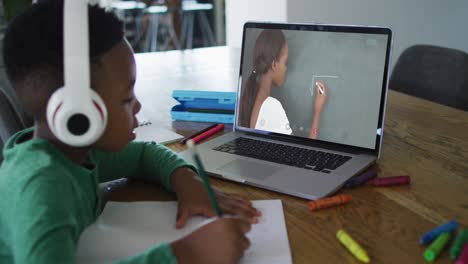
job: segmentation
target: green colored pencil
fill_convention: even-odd
[[[207,191],[212,205],[218,217],[222,217],[222,212],[218,204],[212,188],[211,187],[209,183],[202,163],[197,151],[194,143],[193,140],[189,140],[188,142],[187,140],[187,146],[192,150],[193,154],[193,158],[198,171],[198,173]]]

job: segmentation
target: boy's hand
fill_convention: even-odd
[[[191,169],[183,168],[175,171],[172,177],[173,186],[178,198],[178,210],[176,224],[176,228],[180,228],[184,227],[187,221],[191,216],[200,215],[211,217],[215,216],[216,214],[210,200],[207,192],[202,182],[195,178],[196,174]],[[215,190],[217,201],[223,214],[227,214],[241,216],[251,223],[258,223],[258,219],[261,215],[261,212],[254,208],[250,201],[237,194],[230,194],[218,191]]]
[[[206,264],[217,263],[227,263],[225,264],[237,263],[242,256],[244,252],[250,245],[250,241],[246,238],[245,234],[250,231],[251,227],[249,222],[242,218],[222,217],[196,230],[185,237],[170,244],[178,262],[182,264],[187,263],[195,264],[200,263]]]

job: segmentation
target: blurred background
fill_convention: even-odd
[[[221,45],[225,45],[225,5],[224,0],[201,0],[197,1],[193,0],[101,0],[100,5],[113,11],[124,21],[126,36],[137,53],[142,52],[150,52],[180,49],[188,49]]]

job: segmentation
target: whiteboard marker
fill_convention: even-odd
[[[319,86],[317,81],[316,84],[317,85],[319,89],[320,95],[323,95],[324,93],[323,89],[321,89],[323,88]]]

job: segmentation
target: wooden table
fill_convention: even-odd
[[[457,220],[464,227],[468,227],[468,113],[389,90],[383,142],[383,153],[375,168],[381,176],[410,174],[413,183],[409,186],[382,188],[364,186],[354,189],[342,189],[341,193],[352,194],[354,199],[347,205],[314,212],[309,211],[306,206],[306,200],[217,179],[211,179],[212,184],[221,190],[239,193],[252,200],[265,199],[282,199],[289,238],[294,263],[360,263],[341,246],[335,237],[336,230],[343,228],[366,249],[373,263],[425,263],[422,257],[425,248],[418,244],[419,237],[427,231],[451,219]],[[186,135],[209,124],[204,123],[172,122],[169,113],[170,109],[176,102],[170,98],[173,89],[236,90],[240,50],[233,50],[226,47],[218,47],[187,51],[140,54],[136,55],[138,68],[137,95],[144,106],[146,114],[157,116],[159,124]],[[158,187],[136,182],[113,195],[113,200],[175,200],[174,196]],[[438,258],[437,263],[450,263],[447,250]],[[184,146],[173,143],[170,147],[177,151],[183,150]]]

